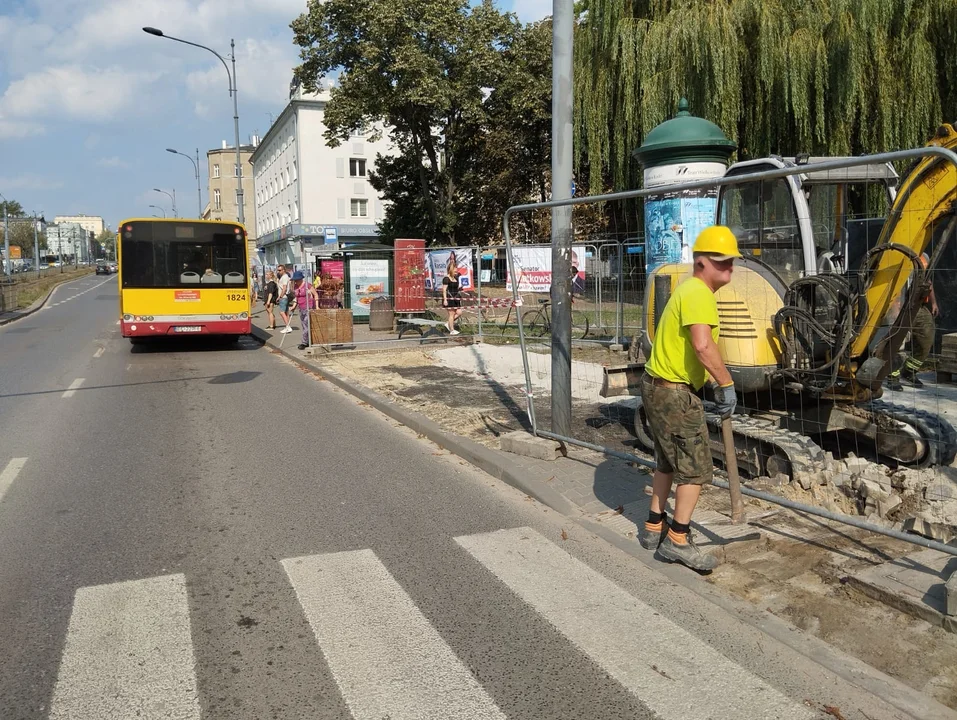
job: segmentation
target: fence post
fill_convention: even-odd
[[[616,245],[617,255],[616,261],[618,270],[617,275],[617,291],[616,314],[616,344],[624,345],[623,330],[623,302],[624,248],[623,244],[619,241]]]

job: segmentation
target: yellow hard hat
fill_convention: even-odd
[[[738,249],[737,240],[735,236],[729,228],[725,226],[716,225],[705,228],[698,236],[693,247],[693,253],[707,253],[715,260],[724,260],[742,257]]]

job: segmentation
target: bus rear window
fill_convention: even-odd
[[[227,286],[246,285],[245,236],[232,225],[151,222],[124,224],[121,230],[121,275],[123,288],[172,288],[202,286]]]

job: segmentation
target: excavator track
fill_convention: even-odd
[[[782,428],[774,422],[736,413],[731,419],[739,468],[754,477],[782,473],[803,486],[822,483],[827,469],[827,458],[822,448],[808,437]],[[721,435],[721,417],[715,413],[705,412],[713,456],[723,462],[724,450]],[[639,398],[636,410],[635,424],[639,442],[653,455],[653,449]]]
[[[828,470],[827,457],[823,449],[809,437],[782,428],[774,422],[737,413],[731,418],[739,464],[745,463],[760,475],[787,474],[789,478],[805,487],[824,482]],[[722,419],[716,414],[706,412],[706,420],[713,440],[716,436],[720,445]],[[713,441],[713,454],[724,457],[723,446],[716,448]]]
[[[925,467],[933,465],[950,465],[957,456],[957,430],[942,416],[914,408],[882,401],[873,401],[866,408],[872,412],[885,415],[896,421],[903,423],[915,429],[927,442],[928,450],[923,460],[915,465],[918,467]]]

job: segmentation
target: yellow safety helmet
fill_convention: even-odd
[[[739,251],[736,238],[729,227],[716,225],[705,228],[698,236],[693,247],[693,253],[707,253],[715,260],[724,260],[743,257]]]

